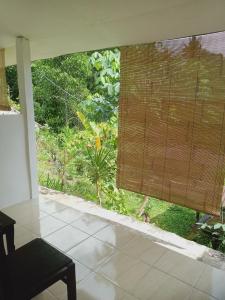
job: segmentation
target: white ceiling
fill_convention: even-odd
[[[16,36],[23,36],[30,39],[32,60],[60,55],[68,53],[125,45],[148,42],[196,34],[225,30],[225,0],[0,0],[0,47],[6,48],[6,60],[7,64],[15,63],[15,44]]]

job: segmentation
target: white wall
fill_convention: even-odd
[[[29,171],[25,137],[24,122],[23,118],[21,114],[10,114],[8,115],[0,115],[0,209],[7,206],[23,201],[30,200],[30,194]]]

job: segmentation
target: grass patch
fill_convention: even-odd
[[[77,179],[75,184],[70,184],[66,186],[65,191],[66,193],[81,197],[82,198],[89,201],[98,202],[97,197],[96,190],[94,186],[90,181],[88,178],[80,178],[82,179]]]
[[[162,201],[154,199],[151,199],[152,204],[152,208],[150,210],[150,218],[151,222],[156,224],[158,226],[163,229],[177,234],[183,237],[187,238],[191,231],[192,231],[192,227],[195,222],[195,211],[194,211],[190,209],[179,206]]]

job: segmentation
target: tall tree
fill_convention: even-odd
[[[88,55],[84,53],[85,54],[75,54],[62,56],[50,59],[43,60],[33,63],[32,67],[35,110],[35,116],[38,123],[43,124],[47,123],[54,131],[60,131],[63,126],[75,126],[78,124],[78,120],[76,116],[76,112],[78,109],[78,104],[82,101],[89,97],[90,94],[87,85],[89,74]]]

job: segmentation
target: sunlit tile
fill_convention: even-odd
[[[134,295],[139,299],[144,300],[179,300],[184,299],[190,295],[191,291],[191,287],[180,281],[152,267],[149,272],[140,280],[134,291]]]
[[[130,256],[139,259],[137,258],[141,258],[142,254],[144,253],[154,245],[153,243],[150,239],[144,238],[141,234],[134,239],[130,240],[121,250]]]
[[[56,299],[51,293],[46,290],[47,291],[45,291],[33,298],[31,299],[36,300],[56,300]]]
[[[53,299],[60,299],[60,300],[64,298],[66,295],[67,297],[67,288],[66,284],[62,281],[59,281],[57,282],[48,288],[48,289],[53,296],[56,297]]]
[[[39,219],[44,218],[42,217],[48,216],[48,214],[40,210],[39,211]]]
[[[220,300],[224,300],[225,298],[225,272],[223,271],[207,265],[204,270],[202,274],[195,287],[200,290]]]
[[[151,267],[139,261],[137,263],[130,268],[128,268],[126,272],[125,272],[117,278],[117,284],[122,288],[127,291],[131,294],[134,294],[135,291],[139,286],[142,280],[146,275],[149,271]]]
[[[93,273],[93,274],[89,276],[79,284],[78,284],[77,288],[78,300],[120,300],[124,299],[124,291],[120,289],[120,288],[104,278],[99,275]]]
[[[58,219],[66,223],[71,223],[78,219],[78,218],[82,216],[82,214],[81,212],[76,210],[69,207],[67,208],[59,211],[51,215]]]
[[[167,250],[168,249],[164,247],[159,245],[156,243],[152,242],[152,244],[150,248],[149,248],[141,254],[140,259],[144,262],[150,265],[152,265],[157,262],[160,258]]]
[[[172,251],[168,250],[162,256],[155,264],[154,266],[163,271],[183,281],[188,284],[195,285],[195,284],[199,278],[205,266],[204,264],[198,261],[177,253],[177,252]]]
[[[107,227],[95,234],[95,237],[102,241],[106,242],[110,244],[115,247],[120,248],[124,247],[130,240],[134,239],[137,235],[134,231],[130,230],[127,228],[121,225],[111,225]]]
[[[121,299],[122,300],[137,300],[137,298],[133,296],[126,293],[125,292]]]
[[[184,299],[187,300],[215,300],[215,298],[210,296],[210,295],[204,293],[195,289],[193,289],[190,295],[186,298]]]
[[[89,274],[93,272],[93,271],[89,269],[85,266],[79,262],[75,260],[74,260],[76,272],[76,282],[78,283],[85,279]]]
[[[92,237],[89,237],[89,238],[85,240],[75,247],[68,252],[68,255],[77,260],[84,265],[91,269],[96,270],[96,267],[102,264],[108,257],[112,255],[115,250],[111,247],[105,243],[102,242]]]
[[[44,202],[44,201],[39,204],[39,206],[40,210],[45,212],[49,214],[54,214],[52,213],[58,212],[62,210],[67,208],[66,206],[62,204],[55,201],[50,201],[52,200],[48,201]]]
[[[89,214],[83,214],[80,218],[75,221],[76,222],[71,223],[71,225],[91,235],[97,232],[103,228],[109,225],[109,222],[105,220],[95,216],[93,216]]]
[[[128,272],[130,268],[135,265],[138,261],[120,252],[117,252],[112,256],[99,268],[98,273],[103,276],[117,284],[121,275]]]
[[[60,229],[49,235],[45,238],[45,240],[62,251],[66,252],[81,242],[89,237],[89,235],[69,225],[67,225],[67,226]]]

